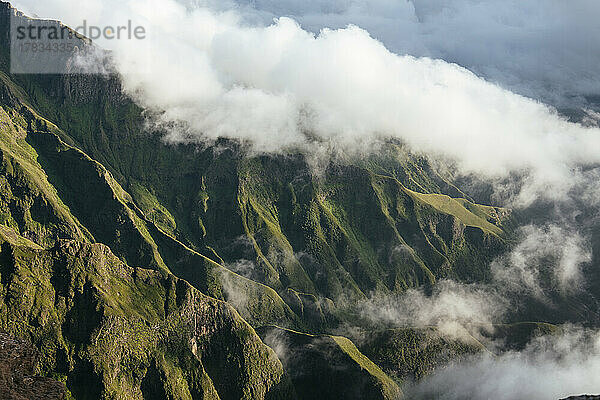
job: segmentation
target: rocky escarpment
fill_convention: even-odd
[[[283,367],[271,349],[264,345],[251,327],[226,303],[205,296],[183,281],[162,272],[129,267],[113,255],[107,246],[67,240],[58,241],[51,249],[43,249],[5,227],[0,230],[1,253],[0,262],[0,330],[17,337],[28,337],[40,351],[40,373],[61,377],[75,398],[200,398],[229,399],[294,398],[294,390],[284,376]]]

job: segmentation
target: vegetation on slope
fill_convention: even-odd
[[[371,332],[365,336],[360,344],[360,348],[363,353],[376,363],[391,377],[399,383],[411,382],[419,379],[432,372],[438,367],[485,350],[484,346],[473,338],[458,338],[450,339],[441,334],[434,328],[402,328]]]
[[[184,281],[159,271],[128,267],[112,254],[109,248],[100,244],[88,244],[76,241],[59,240],[52,248],[45,250],[20,240],[21,245],[14,245],[16,232],[6,240],[3,233],[0,239],[2,251],[0,259],[0,329],[14,336],[28,338],[41,352],[40,370],[43,374],[54,376],[64,381],[72,394],[78,399],[117,398],[215,398],[227,399],[290,398],[294,391],[285,380],[280,362],[271,350],[263,344],[250,326],[227,304],[203,295]]]
[[[148,133],[141,111],[121,92],[118,78],[67,76],[27,76],[13,77],[29,94],[36,109],[61,128],[72,142],[106,166],[119,184],[132,195],[133,201],[150,221],[192,249],[218,262],[233,264],[242,258],[255,264],[247,277],[268,285],[280,293],[288,289],[336,300],[339,296],[360,299],[374,291],[399,291],[424,284],[431,285],[439,278],[453,277],[465,280],[485,279],[488,272],[482,265],[505,245],[501,224],[507,218],[502,210],[473,204],[457,189],[434,172],[424,159],[413,156],[397,143],[390,143],[382,156],[340,164],[332,163],[317,175],[302,156],[244,156],[244,150],[234,143],[220,140],[215,146],[166,144],[161,141],[162,132]]]
[[[289,375],[300,398],[307,399],[397,399],[401,397],[401,392],[398,386],[378,367],[358,350],[349,339],[337,336],[307,334],[272,326],[262,328],[258,331],[264,341],[276,351]]]

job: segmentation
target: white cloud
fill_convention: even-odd
[[[294,20],[283,17],[266,26],[256,21],[271,8],[279,14],[298,14],[302,18],[319,17],[323,26],[334,16],[363,15],[398,17],[400,21],[433,24],[426,29],[407,28],[420,37],[436,36],[451,45],[453,40],[467,43],[466,37],[447,36],[440,21],[448,21],[447,28],[469,23],[478,31],[489,25],[490,31],[503,36],[507,26],[523,35],[531,28],[521,16],[524,8],[513,1],[498,7],[498,15],[478,2],[456,1],[442,9],[419,2],[397,4],[385,1],[365,2],[257,2],[263,14],[247,6],[224,10],[225,6],[193,7],[170,0],[89,1],[90,10],[71,6],[71,1],[52,0],[41,3],[28,0],[19,0],[15,2],[42,15],[62,15],[76,25],[83,17],[96,24],[115,25],[129,19],[146,27],[148,38],[144,41],[111,41],[128,92],[141,104],[160,113],[159,119],[171,128],[167,138],[172,141],[211,140],[222,136],[246,141],[257,151],[281,151],[296,148],[314,149],[314,142],[343,151],[363,150],[380,137],[394,137],[404,140],[415,150],[456,160],[462,173],[476,173],[492,179],[506,177],[510,172],[527,173],[525,185],[519,194],[518,203],[526,205],[540,195],[563,199],[576,181],[573,177],[579,165],[600,162],[600,130],[566,122],[547,106],[507,91],[478,77],[464,68],[439,60],[395,55],[363,29],[353,26],[337,29],[325,29],[316,35],[302,29]],[[555,1],[530,23],[566,26],[574,23],[583,10],[556,21],[545,21],[563,9]],[[519,53],[506,52],[502,49],[482,53],[482,61],[491,52],[505,62],[494,66],[504,71],[507,63],[522,64]]]
[[[305,28],[317,32],[324,27],[342,28],[349,24],[357,25],[367,30],[395,53],[440,58],[460,64],[491,80],[527,96],[553,101],[561,105],[574,100],[570,97],[585,94],[600,94],[600,80],[597,75],[597,66],[600,61],[600,43],[594,39],[600,36],[600,24],[596,17],[600,11],[600,4],[594,0],[576,0],[567,2],[559,0],[443,0],[420,0],[402,1],[384,0],[306,1],[239,0],[219,2],[219,6],[209,1],[194,2],[226,8],[236,5],[245,7],[244,14],[267,21],[275,16],[290,15],[300,21]]]
[[[591,254],[588,243],[577,232],[558,225],[549,225],[541,227],[529,225],[521,228],[522,239],[509,254],[493,262],[491,266],[495,281],[504,285],[505,289],[528,293],[541,298],[545,296],[543,286],[553,282],[560,291],[566,293],[571,293],[582,286],[581,266],[591,261]],[[550,278],[551,282],[547,282],[549,277],[543,275],[545,271]]]
[[[600,393],[600,338],[599,332],[566,327],[566,331],[560,335],[542,337],[535,340],[522,352],[509,352],[496,357],[486,354],[481,355],[462,363],[439,369],[431,376],[426,378],[408,393],[408,397],[418,399],[425,398],[464,399],[481,400],[487,399],[508,400],[528,399],[535,400],[559,399],[574,395]]]
[[[452,281],[440,281],[434,287],[433,292],[429,297],[422,290],[410,289],[401,295],[393,296],[376,296],[360,303],[358,308],[362,316],[373,323],[397,326],[409,326],[421,328],[435,326],[441,334],[455,338],[466,338],[472,341],[472,337],[468,331],[471,325],[488,325],[501,321],[510,303],[488,286],[460,284]]]

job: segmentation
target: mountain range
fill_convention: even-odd
[[[147,113],[124,92],[118,74],[15,75],[10,73],[8,28],[10,15],[19,15],[8,3],[0,2],[0,358],[0,398],[92,399],[401,399],[404,384],[420,379],[445,363],[492,350],[475,333],[466,341],[440,335],[436,327],[397,326],[370,321],[361,310],[364,303],[380,296],[398,296],[412,289],[432,293],[440,282],[451,280],[473,285],[491,280],[490,262],[514,246],[518,226],[529,217],[492,204],[478,204],[487,196],[469,194],[462,183],[398,140],[385,141],[377,153],[366,157],[339,156],[316,165],[306,154],[259,154],[228,138],[202,144],[170,144],[163,139],[164,132],[149,125]],[[556,325],[532,321],[537,314],[524,312],[497,329],[495,334],[514,347],[534,336],[558,331]]]

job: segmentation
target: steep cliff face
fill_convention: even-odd
[[[240,288],[246,295],[248,306],[243,311],[244,316],[257,323],[261,321],[294,325],[296,317],[273,290],[235,274],[208,258],[188,248],[161,229],[137,207],[132,198],[118,183],[106,168],[60,138],[64,133],[51,123],[29,109],[28,100],[10,81],[6,75],[0,75],[5,88],[13,94],[15,104],[12,108],[5,104],[0,113],[0,150],[3,156],[3,173],[0,178],[4,189],[0,195],[0,209],[3,223],[16,229],[22,235],[43,246],[49,246],[60,238],[106,243],[127,264],[165,271],[169,270],[164,262],[169,262],[170,270],[191,283],[204,293],[220,298],[224,297],[222,279],[226,282],[229,292],[234,293]],[[37,121],[45,121],[46,130],[28,132],[28,125],[38,125]]]
[[[283,367],[271,349],[264,345],[251,327],[226,303],[205,296],[185,282],[163,272],[129,267],[112,254],[108,246],[61,239],[51,248],[44,249],[20,236],[10,228],[1,227],[0,236],[1,247],[0,330],[15,336],[28,337],[41,351],[41,373],[61,378],[76,398],[216,398],[226,399],[293,398],[293,389],[284,376]]]

